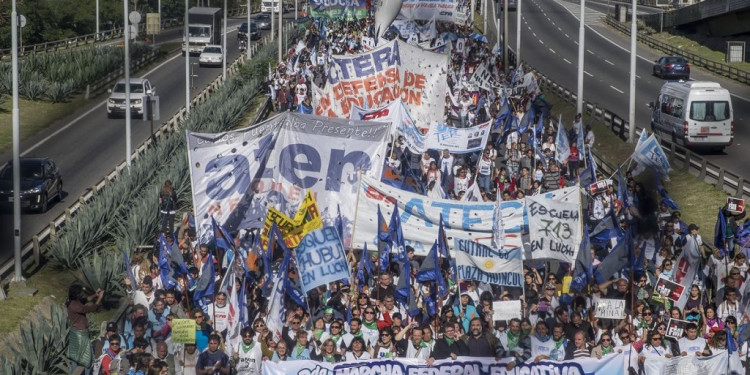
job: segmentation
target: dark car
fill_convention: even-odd
[[[61,202],[63,195],[63,182],[58,168],[51,158],[20,158],[20,192],[21,208],[36,210],[40,212],[46,212],[48,208],[48,204],[51,198]],[[12,207],[13,199],[13,170],[12,161],[9,161],[0,171],[0,203],[6,207]]]
[[[677,78],[687,80],[690,78],[690,67],[686,59],[680,56],[665,56],[655,61],[653,69],[653,74],[661,78]]]
[[[255,18],[255,21],[260,29],[270,29],[271,27],[271,17],[269,13],[260,13],[262,14],[258,14]]]
[[[256,40],[260,39],[260,32],[258,26],[255,22],[251,22],[250,27],[250,40]],[[243,22],[238,29],[238,39],[244,39],[247,34],[247,22]]]

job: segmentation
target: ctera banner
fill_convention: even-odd
[[[388,134],[388,124],[327,118],[290,112],[285,112],[252,127],[216,134],[187,133],[187,144],[197,231],[203,244],[212,238],[211,216],[230,232],[242,229],[263,227],[269,206],[288,217],[294,217],[305,198],[308,188],[312,192],[321,208],[320,216],[324,225],[332,225],[337,215],[335,208],[340,205],[345,228],[353,221],[359,173],[376,177],[381,176]]]
[[[327,18],[334,19],[338,21],[347,21],[358,20],[366,18],[368,13],[367,4],[367,0],[311,0],[308,6],[311,18]]]
[[[383,214],[387,217],[393,212],[394,205],[398,205],[405,244],[414,247],[416,255],[426,256],[438,234],[441,213],[444,218],[446,235],[452,238],[461,238],[488,246],[492,246],[492,241],[496,206],[496,202],[468,202],[440,199],[431,199],[420,194],[412,193],[392,187],[373,178],[363,175],[358,194],[354,234],[354,247],[361,250],[366,242],[371,247],[377,247],[377,213],[379,204]],[[528,235],[528,220],[525,215],[524,199],[499,202],[504,230],[504,251],[513,248],[523,248],[525,256],[529,256]],[[579,202],[579,194],[577,186],[546,192],[543,196],[553,200]]]
[[[352,362],[328,363],[307,360],[274,362],[270,361],[263,362],[262,375],[370,375],[374,374],[409,375],[507,375],[555,374],[574,375],[601,375],[624,374],[624,357],[622,353],[606,355],[602,359],[586,358],[556,362],[543,362],[518,364],[512,369],[508,371],[506,366],[512,358],[507,358],[497,361],[493,358],[467,357],[459,357],[455,360],[438,360],[428,367],[423,360],[409,359],[379,360],[365,360]]]
[[[418,47],[412,46],[397,39],[380,45],[369,51],[355,55],[334,55],[325,88],[313,88],[313,103],[316,115],[343,118],[349,118],[353,107],[379,107],[400,98],[407,107],[417,123],[426,124],[443,120],[445,101],[444,95],[447,85],[446,76],[448,61],[445,55],[422,50]]]

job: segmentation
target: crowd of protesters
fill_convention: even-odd
[[[668,200],[659,201],[628,172],[617,183],[593,169],[585,155],[597,144],[593,132],[578,115],[565,131],[571,154],[562,161],[555,157],[559,126],[551,119],[551,107],[530,75],[503,65],[501,57],[486,44],[470,37],[471,28],[439,23],[438,31],[448,31],[467,41],[465,51],[451,53],[445,123],[464,128],[492,120],[494,132],[484,151],[471,154],[453,154],[447,149],[414,154],[397,138],[385,163],[386,174],[423,194],[460,200],[512,200],[581,183],[587,173],[589,182],[603,181],[602,189],[588,190],[585,209],[591,238],[590,255],[595,269],[625,235],[631,235],[640,264],[607,276],[605,282],[590,281],[577,291],[564,282],[580,271],[572,264],[538,261],[525,263],[523,289],[455,279],[447,261],[440,268],[450,291],[432,309],[426,300],[425,285],[412,281],[416,308],[400,305],[394,293],[403,264],[393,260],[385,272],[368,275],[356,283],[337,282],[311,290],[303,306],[287,298],[281,333],[268,329],[269,294],[255,242],[257,231],[237,232],[233,251],[198,242],[193,221],[185,220],[176,234],[172,232],[177,197],[168,181],[160,193],[161,224],[168,247],[183,260],[172,268],[184,268],[188,271],[171,287],[163,280],[159,265],[159,244],[153,251],[137,253],[130,264],[133,277],[124,280],[133,305],[123,321],[104,323],[88,358],[83,354],[87,333],[77,339],[76,363],[93,370],[93,374],[260,374],[264,361],[315,360],[328,363],[387,358],[414,358],[428,363],[460,356],[510,358],[507,369],[526,362],[553,361],[627,353],[634,370],[652,357],[705,356],[727,351],[728,339],[738,345],[741,358],[748,355],[748,340],[742,328],[747,323],[748,227],[742,216],[723,209],[726,221],[723,248],[716,248],[702,240],[698,226],[686,223]],[[267,87],[278,112],[311,106],[312,84],[324,87],[331,54],[357,53],[363,49],[362,37],[372,34],[372,19],[360,21],[314,24],[299,39],[303,42],[272,70]],[[244,275],[249,282],[235,281],[236,288],[246,288],[241,304],[245,319],[238,344],[230,345],[227,340],[229,308],[227,294],[221,290],[204,302],[193,299],[208,262],[214,262],[217,287],[226,274]],[[660,279],[673,280],[685,247],[699,251],[700,266],[694,280],[682,281],[690,296],[682,309],[653,291]],[[71,288],[68,309],[74,329],[86,332],[85,315],[95,309],[86,300],[101,302],[101,291],[88,296],[80,289]],[[509,91],[472,87],[465,83],[480,63],[486,63],[497,83],[516,89]],[[172,319],[195,320],[195,344],[173,344],[171,334]],[[626,301],[623,319],[597,319],[595,306],[602,297]],[[493,302],[522,300],[522,311],[519,319],[493,321]],[[669,319],[688,321],[683,338],[666,335]],[[419,273],[421,261],[408,246],[407,255],[413,281]],[[379,257],[366,253],[350,257],[352,271],[366,255],[379,270]],[[601,238],[601,225],[611,220],[612,225]],[[289,279],[299,281],[292,267]],[[533,119],[522,119],[528,113],[534,113]],[[271,259],[277,269],[280,258]]]

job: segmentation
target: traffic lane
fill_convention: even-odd
[[[125,158],[125,121],[121,119],[107,119],[105,104],[109,94],[102,94],[89,105],[50,128],[49,132],[57,131],[74,119],[81,117],[74,124],[58,134],[54,138],[39,145],[25,156],[50,156],[59,164],[63,176],[65,195],[63,202],[52,205],[46,214],[23,212],[21,224],[21,243],[25,244],[65,210],[72,202],[83,194],[89,187],[98,182]],[[184,59],[178,52],[174,57],[145,76],[157,86],[157,93],[160,97],[163,122],[184,105],[185,89],[184,74],[174,74],[175,71],[184,72]],[[13,255],[12,212],[5,211],[0,214],[0,264],[4,264]],[[145,141],[151,134],[150,123],[134,118],[131,124],[132,138],[132,145],[134,149]],[[221,74],[221,68],[198,68],[194,83],[199,89],[191,90],[191,96],[195,96],[204,87]],[[236,31],[227,35],[228,53],[228,61],[234,61],[239,55]],[[23,143],[22,152],[38,144],[39,136]],[[232,20],[228,25],[235,26],[243,20]],[[198,56],[189,59],[197,65]],[[269,33],[264,30],[261,35]]]
[[[652,75],[652,64],[650,59],[642,56],[642,52],[648,50],[640,47],[638,51],[637,67],[638,83],[636,87],[636,121],[639,127],[649,127],[651,112],[646,105],[649,101],[654,101],[664,81]],[[624,87],[628,87],[629,71],[629,51],[620,44],[614,44],[604,36],[593,32],[593,28],[601,29],[605,27],[589,26],[587,30],[586,48],[595,52],[598,57],[611,56],[605,61],[623,61],[613,64],[627,66],[628,72],[624,74],[613,75],[608,82],[617,82],[619,77],[624,82]],[[748,132],[741,132],[737,129],[735,141],[735,145],[727,149],[726,155],[705,150],[697,151],[710,160],[738,173],[745,174],[747,167],[741,158],[734,157],[746,153],[745,146]],[[627,116],[628,110],[628,102],[627,97],[623,100],[611,101],[602,96],[608,91],[606,87],[592,88],[584,83],[584,94],[586,98],[597,98],[597,103],[623,116]],[[569,17],[559,17],[557,24],[565,25],[569,30],[578,27],[577,12],[568,12]],[[735,112],[735,124],[738,124],[739,118],[745,118],[744,106],[738,110],[737,97],[733,96],[733,101]],[[571,82],[575,76],[563,75],[555,73],[549,75],[567,87],[575,89],[575,82],[570,87],[563,83],[566,77]],[[695,69],[693,76],[697,79],[717,80],[712,75]],[[726,82],[728,86],[732,86],[732,82],[721,79],[722,83]],[[586,70],[589,70],[589,61],[586,61]],[[555,7],[551,3],[548,7]],[[592,62],[597,63],[597,59]],[[625,44],[629,47],[629,43]]]

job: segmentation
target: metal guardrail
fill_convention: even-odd
[[[702,67],[714,73],[718,74],[745,84],[750,84],[750,72],[736,68],[730,65],[708,59],[702,57],[684,50],[662,42],[643,34],[639,33],[637,39],[648,46],[662,51],[671,55],[679,55],[685,57],[691,64]],[[624,33],[630,36],[630,29],[610,16],[603,18],[607,24]]]
[[[96,195],[110,183],[116,181],[122,174],[127,172],[127,162],[123,161],[99,181],[90,187],[61,214],[50,222],[47,227],[32,237],[32,240],[24,245],[21,251],[22,261],[22,270],[32,265],[37,266],[41,264],[41,248],[47,241],[54,240],[57,236],[57,232],[65,227],[79,210],[94,199]],[[186,107],[182,107],[149,138],[133,152],[132,158],[134,162],[159,140],[172,133],[179,130],[181,124],[185,121],[187,114]],[[209,85],[191,99],[191,108],[204,103],[223,83],[220,75]],[[243,52],[227,69],[228,76],[235,74],[239,69],[240,65],[247,60],[247,54]],[[0,269],[0,280],[6,279],[14,270],[14,259],[9,259]],[[255,55],[260,48],[274,39],[272,35],[266,35],[258,42],[251,44],[250,48],[251,56]],[[288,23],[285,27],[285,32],[296,26]]]
[[[686,148],[675,144],[655,133],[661,144],[662,148],[672,161],[679,161],[681,171],[693,174],[703,181],[712,184],[718,189],[739,198],[750,199],[750,187],[742,175],[728,170],[708,160]],[[629,130],[629,123],[624,119],[612,111],[600,106],[596,103],[584,101],[584,112],[605,123],[622,139],[626,141]],[[569,103],[575,104],[578,95],[535,70],[541,87],[553,93]],[[677,165],[673,165],[673,169],[677,169]]]

